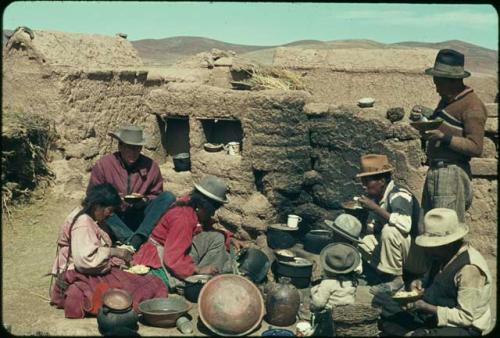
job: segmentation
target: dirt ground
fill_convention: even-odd
[[[27,335],[92,336],[99,335],[95,318],[90,318],[75,320],[65,319],[63,311],[50,306],[48,300],[48,294],[50,277],[42,277],[50,270],[55,254],[55,245],[60,224],[69,212],[80,203],[77,199],[57,197],[54,193],[49,192],[40,200],[11,211],[11,219],[7,220],[7,215],[3,211],[2,228],[2,248],[3,278],[2,303],[3,325],[12,333],[16,335]],[[142,336],[183,336],[176,328],[167,329],[150,327],[141,325],[139,332]],[[487,257],[489,265],[494,277],[495,283],[492,300],[493,317],[496,318],[496,257]],[[198,319],[196,305],[190,313],[194,320],[196,336],[205,336],[207,332],[196,326]],[[365,287],[359,286],[358,297],[360,301],[369,302],[371,298]],[[263,321],[259,329],[251,335],[259,335],[270,326]],[[294,330],[294,325],[288,328]]]

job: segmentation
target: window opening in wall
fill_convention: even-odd
[[[260,170],[254,169],[253,170],[254,179],[256,190],[261,193],[264,193],[264,189],[263,178],[265,174],[265,172]]]
[[[206,141],[206,142],[214,144],[222,144],[226,145],[230,142],[237,142],[240,144],[240,148],[242,147],[243,133],[240,120],[220,119],[201,119],[201,121]]]
[[[181,153],[190,153],[189,132],[189,119],[182,117],[169,117],[162,119],[166,125],[163,145],[164,145],[167,155],[175,155]]]

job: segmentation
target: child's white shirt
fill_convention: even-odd
[[[329,278],[321,281],[321,283],[311,288],[311,306],[317,309],[332,308],[339,305],[355,304],[356,287],[351,280],[343,280],[341,285],[341,281],[335,278]]]

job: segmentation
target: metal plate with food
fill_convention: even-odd
[[[205,143],[204,145],[204,149],[208,152],[217,152],[221,151],[224,147],[223,144],[219,144]]]
[[[399,303],[408,303],[413,302],[423,297],[423,291],[414,290],[410,291],[406,291],[402,290],[395,293],[392,297],[392,299]]]
[[[435,120],[429,121],[422,121],[410,122],[410,125],[414,128],[421,132],[431,130],[437,129],[442,124],[443,120],[439,119]]]
[[[354,200],[352,200],[345,202],[341,203],[341,205],[343,209],[352,210],[356,210],[363,209],[359,202],[358,202]]]
[[[145,265],[135,265],[123,271],[125,271],[131,273],[140,275],[144,275],[148,273],[150,271],[150,267],[149,267]]]
[[[274,252],[276,256],[279,261],[294,261],[295,259],[295,255],[292,251],[284,249],[280,249],[282,250],[278,250],[274,251]]]
[[[129,194],[124,196],[124,200],[129,203],[135,203],[139,201],[143,198],[143,196],[139,194]]]

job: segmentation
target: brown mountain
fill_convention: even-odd
[[[223,50],[233,50],[239,55],[267,64],[271,64],[275,48],[282,46],[287,47],[296,47],[316,49],[345,48],[413,48],[417,47],[438,49],[445,48],[450,48],[458,50],[466,55],[466,67],[475,73],[484,73],[496,76],[498,67],[498,51],[489,49],[465,42],[456,40],[447,41],[436,43],[412,42],[405,42],[386,44],[371,40],[361,39],[327,41],[311,40],[300,40],[277,46],[259,46],[232,44],[212,39],[193,37],[172,37],[158,40],[151,39],[131,41],[146,64],[171,65],[179,58],[215,48]]]
[[[181,58],[189,55],[193,55],[205,51],[209,51],[213,48],[224,50],[231,50],[244,57],[266,64],[271,64],[275,49],[279,47],[295,47],[315,49],[346,48],[415,48],[419,47],[436,49],[449,48],[458,50],[466,55],[466,68],[476,73],[483,73],[496,76],[498,69],[498,51],[489,49],[458,40],[453,40],[435,43],[416,42],[412,41],[387,44],[365,39],[359,39],[324,41],[316,40],[299,40],[277,46],[262,46],[234,44],[202,37],[183,36],[160,39],[146,39],[131,41],[145,64],[167,66],[171,65]],[[3,29],[3,44],[5,44],[6,36],[13,30]]]
[[[492,50],[469,43],[458,40],[451,40],[447,41],[434,43],[408,42],[401,42],[392,45],[400,45],[408,47],[422,47],[439,49],[448,48],[454,49],[466,55],[466,68],[470,69],[474,72],[476,72],[496,75],[498,70],[498,51]]]
[[[213,48],[224,50],[231,50],[240,55],[249,52],[270,47],[260,46],[243,45],[228,43],[208,38],[187,36],[180,36],[161,39],[147,39],[132,41],[133,46],[137,49],[140,56],[146,64],[156,64],[169,65],[173,63],[183,56],[192,55],[205,51],[209,51]]]

